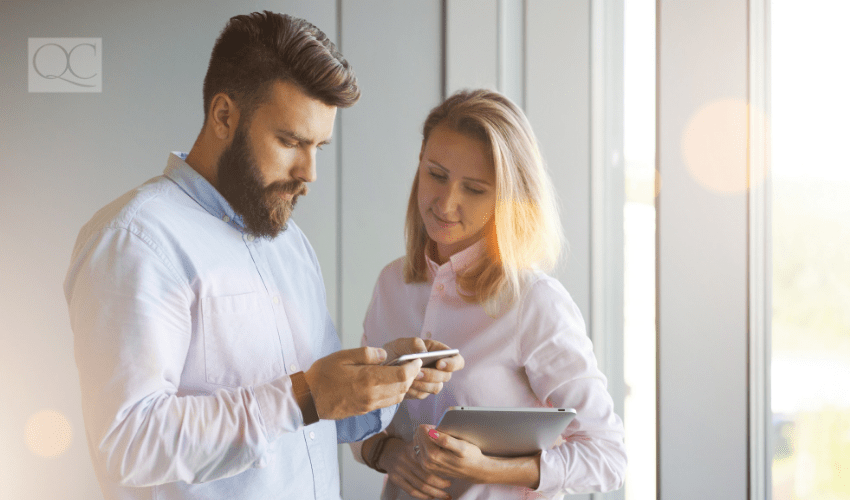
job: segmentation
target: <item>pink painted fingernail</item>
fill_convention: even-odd
[[[428,435],[432,438],[434,439],[438,439],[440,435],[435,429],[432,429],[428,431]]]

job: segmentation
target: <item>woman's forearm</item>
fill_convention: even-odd
[[[540,453],[532,456],[509,458],[491,457],[491,462],[485,482],[491,484],[502,484],[526,487],[533,490],[538,488],[540,481]]]

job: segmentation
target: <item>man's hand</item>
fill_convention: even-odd
[[[451,373],[464,367],[465,362],[462,356],[458,354],[438,361],[435,368],[422,368],[407,393],[404,399],[423,399],[430,395],[439,393],[443,389],[443,384],[451,379]],[[400,338],[383,345],[389,359],[394,359],[404,354],[449,349],[449,346],[437,341],[418,338]]]
[[[304,375],[313,397],[319,418],[336,420],[367,413],[373,410],[401,403],[421,368],[421,360],[416,360],[397,367],[379,366],[388,356],[383,349],[368,347],[354,349],[342,350],[315,361]]]

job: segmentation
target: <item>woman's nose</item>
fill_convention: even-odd
[[[445,188],[439,201],[438,206],[443,213],[443,215],[448,215],[456,212],[461,202],[461,195],[459,187],[457,184],[450,184]]]

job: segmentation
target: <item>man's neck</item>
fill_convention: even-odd
[[[185,160],[187,164],[202,176],[213,186],[217,188],[217,164],[221,151],[211,144],[206,130],[202,130]]]

